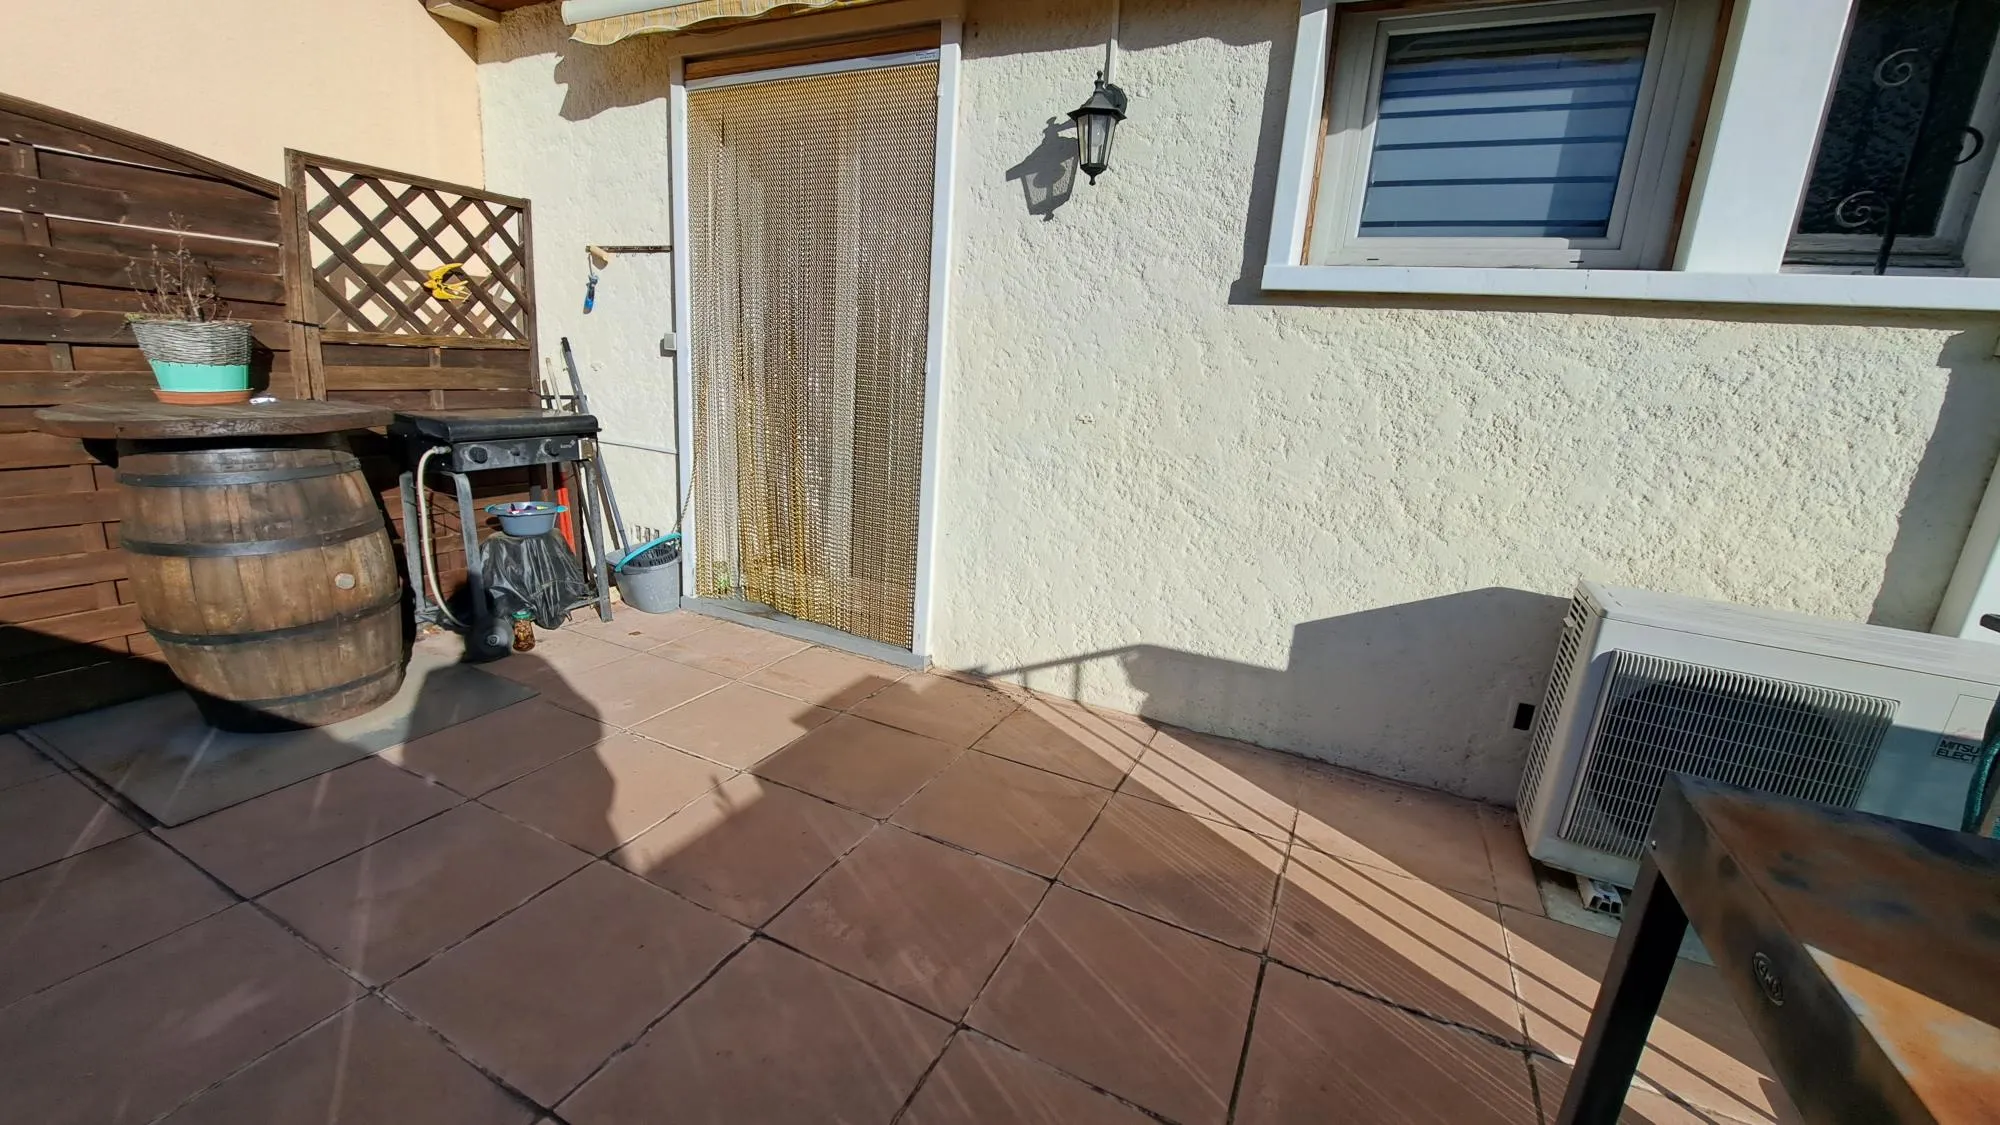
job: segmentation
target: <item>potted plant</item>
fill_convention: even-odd
[[[250,322],[228,318],[226,304],[219,296],[211,268],[188,252],[181,240],[172,253],[162,254],[156,246],[150,262],[150,276],[142,286],[142,312],[127,315],[131,328],[154,371],[158,386],[154,393],[163,402],[181,404],[243,403],[252,396],[249,378],[252,342]]]

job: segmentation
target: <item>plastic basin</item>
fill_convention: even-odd
[[[497,518],[504,533],[516,537],[529,537],[547,534],[554,529],[558,515],[567,510],[566,506],[548,502],[515,502],[489,505],[483,511]]]

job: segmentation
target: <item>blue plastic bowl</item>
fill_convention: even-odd
[[[558,515],[567,510],[566,506],[548,502],[530,502],[525,501],[489,505],[483,511],[497,518],[505,535],[517,537],[529,537],[547,534],[554,529]]]

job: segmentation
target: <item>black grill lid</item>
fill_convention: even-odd
[[[439,444],[454,444],[569,435],[596,435],[600,426],[595,416],[547,410],[497,408],[482,409],[396,412],[389,429],[390,436],[420,438]]]

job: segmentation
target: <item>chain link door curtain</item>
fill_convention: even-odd
[[[912,643],[929,295],[938,68],[933,62],[690,91],[688,137],[691,175],[696,593],[704,597],[747,600],[854,635],[908,649]]]

